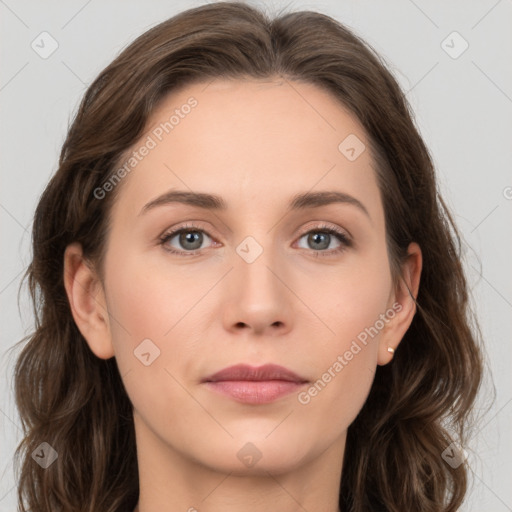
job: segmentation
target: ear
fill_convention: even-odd
[[[108,359],[114,356],[114,352],[112,344],[108,319],[109,317],[103,287],[95,271],[90,264],[83,256],[82,247],[78,242],[68,245],[64,254],[64,284],[74,320],[78,328],[94,354],[101,359]]]
[[[396,350],[399,344],[411,324],[416,312],[416,298],[418,294],[422,264],[422,253],[418,244],[413,242],[409,245],[406,259],[402,265],[400,282],[390,296],[389,307],[387,316],[389,319],[383,330],[379,343],[378,364],[384,365],[390,362],[394,355],[388,351],[388,346]],[[390,316],[392,311],[395,316]]]

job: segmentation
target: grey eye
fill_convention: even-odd
[[[301,238],[301,240],[305,238],[307,239],[306,241],[307,247],[300,247],[303,248],[317,250],[321,251],[327,249],[335,249],[341,244],[339,240],[334,236],[328,232],[320,231],[316,231],[305,234]],[[338,246],[333,247],[329,247],[333,240],[338,242]]]

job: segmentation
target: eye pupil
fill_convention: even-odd
[[[316,233],[310,234],[309,239],[314,241],[314,246],[315,244],[317,249],[319,248],[323,249],[328,248],[330,239],[330,234],[320,233]],[[322,245],[322,237],[324,242]],[[318,243],[316,242],[320,242],[320,246]]]
[[[202,234],[197,231],[188,231],[180,234],[180,242],[185,248],[194,250],[200,248],[202,244]],[[188,243],[194,244],[195,241],[195,245],[192,247],[185,245]],[[197,244],[198,239],[199,243]]]

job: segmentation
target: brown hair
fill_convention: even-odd
[[[449,512],[458,510],[467,492],[468,463],[453,468],[443,460],[442,453],[454,441],[465,447],[472,408],[483,377],[483,351],[480,345],[480,330],[469,306],[467,285],[460,258],[460,235],[437,189],[432,159],[413,121],[410,106],[381,57],[350,30],[328,16],[313,12],[288,12],[272,19],[256,8],[237,2],[220,2],[186,10],[142,34],[102,71],[85,93],[62,148],[58,169],[38,202],[33,225],[33,259],[26,273],[37,323],[18,358],[15,370],[15,396],[25,434],[15,453],[22,463],[18,487],[19,510],[50,511],[126,512],[136,507],[139,484],[132,408],[114,358],[103,360],[93,355],[74,322],[63,284],[63,254],[68,243],[81,242],[85,255],[101,270],[109,213],[119,188],[100,201],[93,194],[113,173],[124,152],[141,136],[151,113],[166,94],[192,83],[218,78],[266,78],[276,76],[317,85],[332,94],[359,119],[367,132],[383,201],[390,259],[395,279],[409,243],[415,240],[423,250],[423,267],[416,314],[390,365],[379,366],[367,401],[348,430],[339,501],[342,512],[395,511]],[[46,470],[34,462],[30,454],[44,441],[59,453],[57,461]]]

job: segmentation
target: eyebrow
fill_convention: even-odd
[[[172,190],[157,197],[149,202],[144,206],[139,214],[140,215],[156,207],[176,203],[180,203],[205,209],[209,209],[219,211],[226,211],[228,208],[226,201],[220,196],[207,193]],[[335,191],[320,191],[316,192],[309,192],[298,194],[292,197],[288,205],[288,211],[301,210],[309,208],[316,208],[327,205],[338,203],[348,204],[356,207],[371,219],[367,209],[358,199],[346,193]]]

